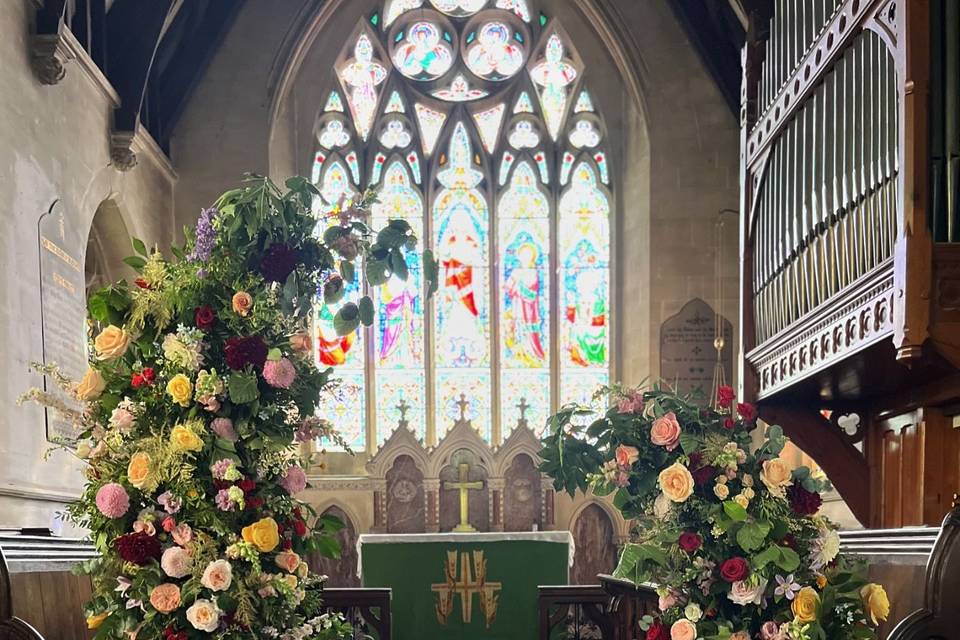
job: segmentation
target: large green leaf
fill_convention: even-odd
[[[737,542],[744,551],[749,552],[759,548],[765,540],[770,530],[770,525],[766,523],[748,522],[743,525],[738,531],[736,535]]]
[[[359,327],[360,323],[360,311],[358,305],[352,302],[348,302],[338,311],[334,318],[334,328],[338,335],[343,336],[349,335]]]
[[[727,516],[737,522],[743,522],[748,518],[746,510],[739,504],[731,500],[728,500],[723,503],[724,510]]]
[[[372,299],[368,296],[364,296],[359,301],[358,305],[360,321],[365,326],[372,326],[374,321],[374,305]]]
[[[255,373],[251,372],[233,372],[228,380],[228,389],[230,400],[235,404],[245,404],[253,402],[259,397],[259,391],[257,385],[257,377]]]

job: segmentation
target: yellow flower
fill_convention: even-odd
[[[148,453],[141,451],[132,455],[127,470],[127,476],[130,484],[139,489],[144,490],[150,490],[156,482],[152,467],[152,458]]]
[[[828,579],[823,575],[821,574],[816,576],[816,582],[818,589],[822,590],[826,587],[828,583]]]
[[[244,541],[257,547],[260,552],[267,553],[275,549],[279,544],[279,532],[277,523],[273,518],[267,517],[247,526],[242,529],[242,537]]]
[[[202,450],[204,444],[202,439],[188,427],[183,425],[177,425],[172,429],[170,437],[171,446],[175,451],[182,452],[190,451],[195,452]]]
[[[889,598],[883,586],[875,583],[869,583],[862,588],[860,592],[864,607],[874,625],[878,625],[880,621],[886,620],[889,614],[890,608]]]
[[[87,628],[92,630],[99,628],[101,625],[110,614],[110,612],[103,612],[98,614],[89,616],[86,619]]]
[[[93,368],[88,368],[86,372],[76,388],[76,395],[79,400],[84,401],[94,401],[101,395],[105,388],[106,384],[102,376],[98,370]]]
[[[817,610],[819,606],[820,600],[819,596],[813,588],[806,586],[801,589],[796,595],[792,603],[791,608],[796,620],[802,623],[807,623],[815,621],[817,617]]]
[[[729,488],[726,484],[722,483],[717,483],[713,488],[714,493],[719,499],[724,500],[729,496]]]
[[[123,356],[127,350],[130,339],[130,334],[123,329],[110,324],[98,334],[93,342],[98,359],[103,360],[112,360]]]
[[[763,483],[768,489],[772,495],[782,498],[785,498],[785,488],[791,484],[792,469],[788,462],[783,459],[778,457],[764,461],[762,465],[762,469],[760,473],[760,478]]]
[[[749,506],[749,499],[745,495],[741,493],[734,497],[733,500],[738,504],[745,509]]]
[[[296,588],[298,584],[298,579],[296,575],[285,575],[280,579],[284,582],[292,589]]]
[[[659,485],[663,493],[673,502],[681,503],[686,501],[692,495],[694,488],[694,480],[688,469],[682,463],[676,462],[674,464],[661,471],[658,477]]]
[[[245,317],[248,315],[253,305],[253,300],[250,294],[243,291],[241,291],[234,294],[232,298],[232,309],[240,316]]]
[[[191,403],[193,392],[193,387],[191,381],[184,374],[176,374],[168,383],[166,389],[168,393],[176,403],[183,407],[188,407]]]

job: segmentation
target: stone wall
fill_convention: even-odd
[[[42,360],[38,221],[56,199],[69,234],[84,239],[64,248],[80,265],[84,264],[86,240],[95,213],[102,202],[109,201],[109,210],[118,211],[127,231],[153,244],[168,245],[173,236],[171,224],[174,174],[151,139],[142,134],[134,141],[140,165],[124,175],[110,167],[108,140],[116,94],[93,64],[82,57],[67,64],[65,79],[52,86],[41,85],[31,71],[29,37],[36,4],[30,0],[6,0],[0,4],[0,167],[0,200],[3,204],[4,229],[0,241],[0,385],[0,505],[0,526],[52,526],[54,513],[81,488],[80,464],[61,451],[42,461],[47,447],[42,409],[31,406],[16,407],[17,397],[29,387],[41,385],[41,377],[29,373],[29,363]]]

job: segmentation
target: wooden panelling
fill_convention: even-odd
[[[93,637],[93,632],[87,630],[83,610],[83,606],[90,597],[91,589],[89,578],[74,575],[64,572],[42,572],[38,573],[16,573],[11,575],[11,589],[13,604],[13,613],[33,626],[44,636],[45,640],[83,640]]]

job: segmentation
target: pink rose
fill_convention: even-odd
[[[621,445],[619,445],[616,450],[615,455],[617,464],[623,467],[629,467],[639,460],[639,451],[636,447]]]
[[[223,559],[219,559],[209,563],[205,569],[201,579],[201,584],[205,587],[213,591],[223,591],[229,589],[232,582],[232,567],[228,560]]]
[[[212,421],[211,426],[212,429],[217,436],[231,442],[236,442],[238,438],[233,426],[232,420],[225,417],[218,417]]]
[[[192,572],[193,559],[188,551],[179,547],[170,547],[163,552],[161,559],[161,567],[168,577],[175,578],[180,578],[184,577]]]
[[[623,471],[619,471],[617,475],[616,482],[617,486],[623,488],[629,486],[629,473]]]
[[[181,523],[172,530],[171,534],[176,544],[180,545],[182,547],[190,543],[192,539],[192,529],[187,523]]]
[[[645,404],[642,392],[633,392],[620,398],[617,405],[618,412],[625,413],[639,414],[643,412]]]
[[[697,630],[695,624],[685,618],[677,621],[673,624],[670,630],[670,634],[671,640],[696,640],[697,636]]]
[[[678,445],[681,432],[681,428],[673,411],[655,420],[651,428],[651,441],[654,445],[663,446],[669,451],[673,451]]]
[[[780,634],[779,633],[779,627],[777,623],[773,621],[767,621],[761,626],[760,635],[761,640],[776,640]]]
[[[276,565],[289,573],[294,573],[297,569],[301,562],[299,555],[292,551],[283,551],[278,553],[275,559]]]
[[[675,593],[671,591],[664,595],[659,596],[658,602],[658,606],[660,611],[664,612],[678,604],[677,597]]]
[[[176,520],[171,516],[166,516],[162,522],[162,527],[165,532],[169,533],[173,531],[176,526]]]
[[[142,532],[146,533],[151,536],[156,535],[156,531],[155,527],[151,521],[143,520],[138,520],[134,522],[133,531],[138,533]]]
[[[278,484],[282,486],[289,494],[293,495],[302,491],[306,488],[307,481],[305,473],[301,467],[297,465],[291,465],[287,470],[283,477],[278,480]]]

